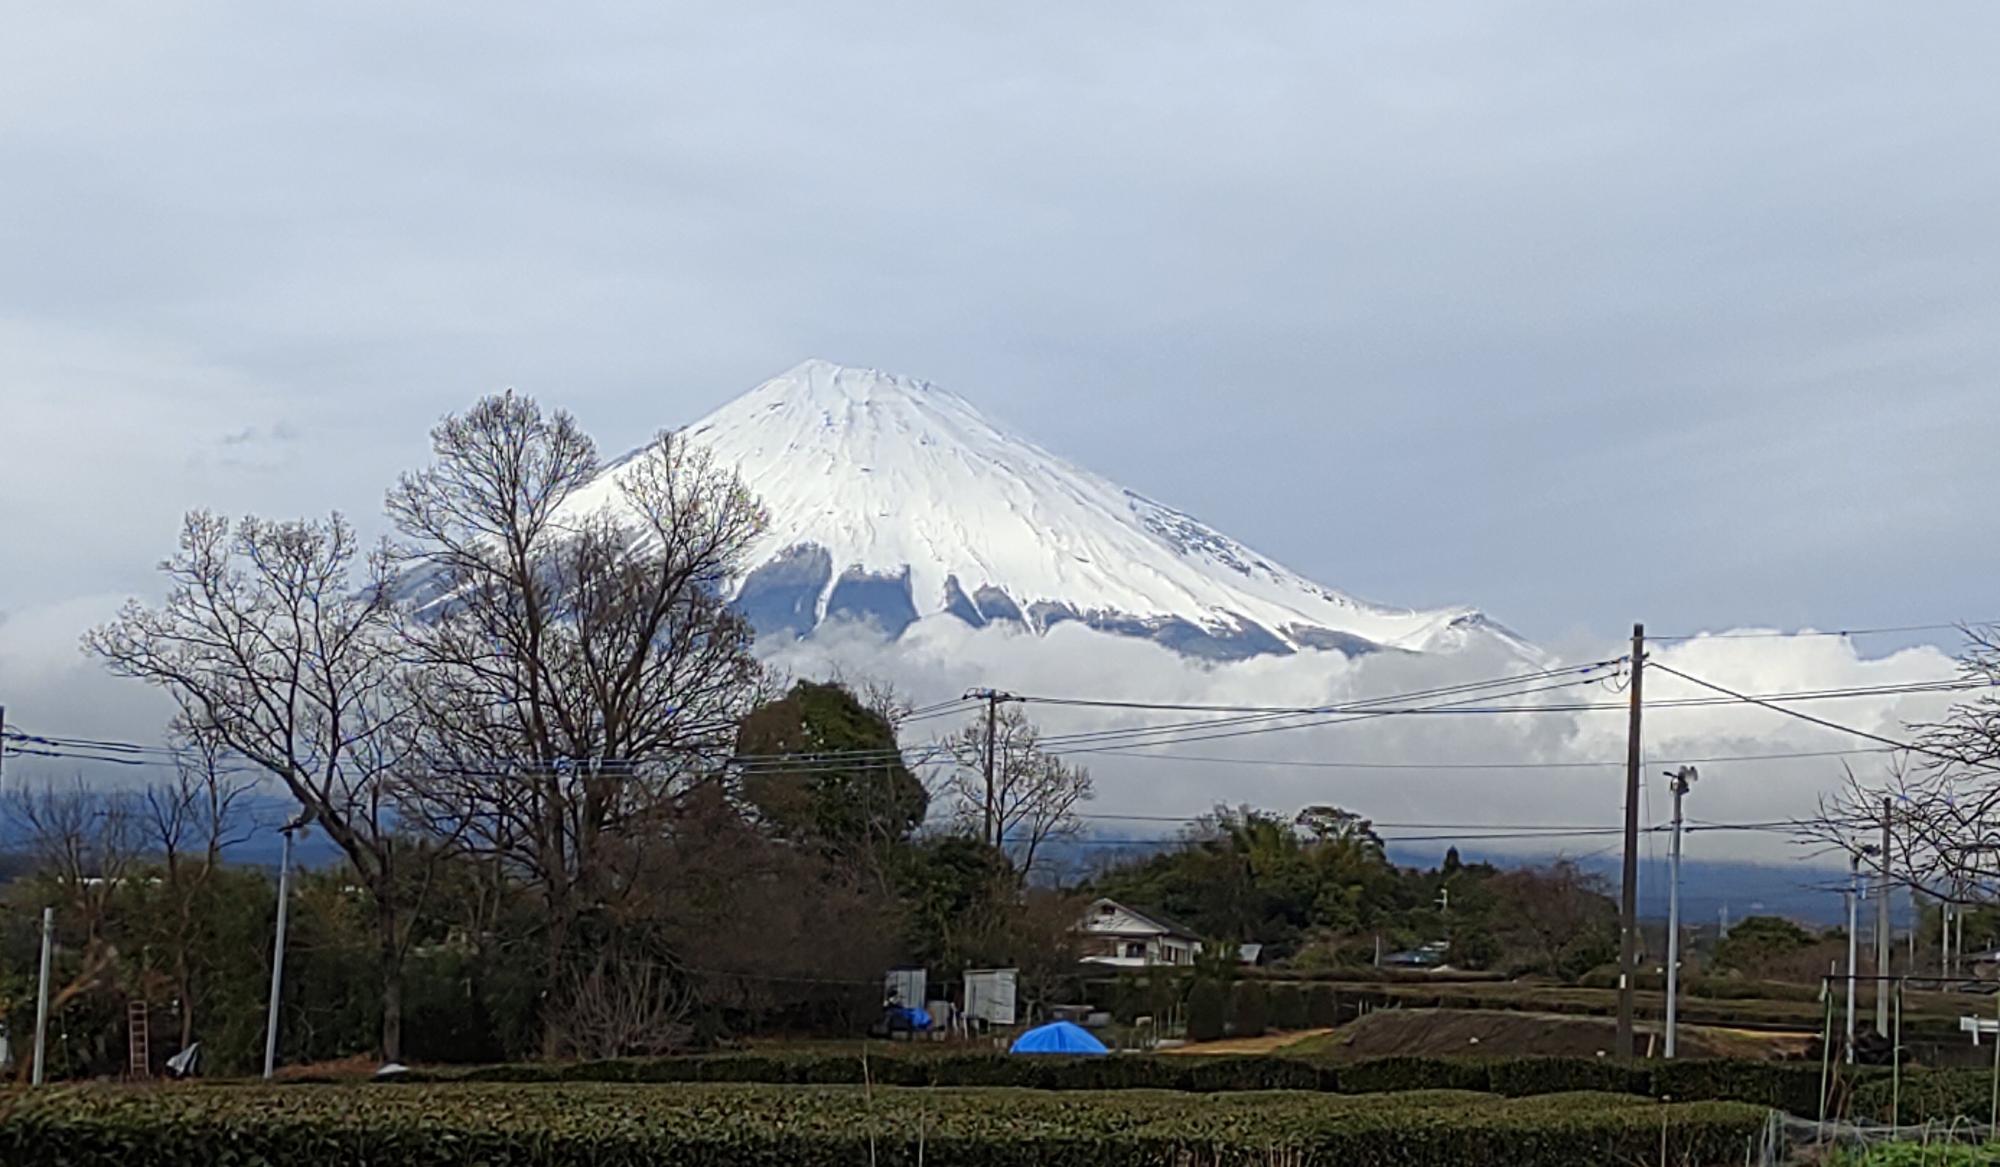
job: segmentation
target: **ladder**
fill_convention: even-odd
[[[144,1079],[150,1076],[149,1024],[147,1004],[142,1000],[135,1000],[128,1003],[128,1076],[133,1079]]]

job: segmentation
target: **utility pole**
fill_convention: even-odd
[[[1954,977],[1961,975],[1964,965],[1963,951],[1964,945],[1964,920],[1966,912],[1964,905],[1957,905],[1953,912],[1954,933],[1951,952],[1952,973]]]
[[[1950,973],[1950,948],[1951,904],[1949,900],[1941,900],[1939,905],[1940,919],[1940,958],[1939,973],[1941,977],[1948,977]]]
[[[31,1085],[40,1086],[44,1080],[47,1024],[49,1004],[49,984],[51,973],[54,926],[54,907],[45,907],[43,913],[35,1033]]]
[[[989,690],[987,701],[986,736],[984,756],[984,775],[983,836],[990,844],[994,843],[995,795],[995,769],[997,734],[997,697]]]
[[[1644,657],[1644,624],[1635,622],[1632,639],[1624,834],[1621,894],[1619,990],[1616,1029],[1616,1054],[1629,1060],[1634,1054],[1633,1024],[1634,1018],[1633,979],[1636,971],[1637,909],[1642,696]]]
[[[1850,869],[1850,880],[1847,892],[1847,959],[1846,968],[1845,1055],[1844,1060],[1851,1064],[1855,1061],[1857,971],[1858,947],[1858,906],[1860,891],[1860,851],[1851,854]]]
[[[986,703],[986,729],[982,763],[984,788],[982,811],[982,841],[991,846],[999,846],[1002,840],[998,836],[996,796],[997,710],[999,703],[1020,699],[1010,694],[987,688],[966,691],[965,699],[983,699]]]
[[[1676,1041],[1678,970],[1680,955],[1680,874],[1683,832],[1682,802],[1689,788],[1699,775],[1693,766],[1683,766],[1670,774],[1673,805],[1670,863],[1669,926],[1666,978],[1664,1057],[1671,1060],[1676,1054]]]
[[[1890,901],[1891,798],[1885,796],[1882,801],[1881,848],[1879,875],[1876,890],[1876,993],[1875,1026],[1878,1034],[1888,1034],[1890,1030],[1888,981],[1882,980],[1891,974]]]
[[[309,810],[280,829],[283,838],[272,966],[267,1014],[267,1028],[264,1054],[263,1079],[270,1080],[274,1075],[278,1041],[278,1029],[282,979],[287,930],[289,891],[289,877],[294,833],[311,820]]]

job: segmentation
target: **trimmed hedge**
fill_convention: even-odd
[[[1306,993],[1302,986],[1284,982],[1275,982],[1266,989],[1269,1023],[1272,1028],[1282,1031],[1301,1030],[1307,1028],[1308,1020]]]
[[[1264,984],[1253,981],[1239,981],[1232,985],[1230,1003],[1230,1032],[1237,1037],[1258,1037],[1266,1033],[1268,1027],[1267,993]]]
[[[1437,1089],[1474,1091],[1514,1097],[1573,1091],[1606,1091],[1682,1101],[1723,1100],[1747,1102],[1809,1117],[1818,1114],[1819,1064],[1698,1059],[1669,1062],[1623,1062],[1598,1058],[1386,1057],[1349,1061],[1279,1055],[1125,1055],[1091,1058],[1018,1056],[996,1053],[869,1056],[866,1080],[883,1086],[1016,1087],[1055,1091],[1145,1089],[1196,1093],[1295,1090],[1335,1094],[1367,1094]],[[863,1084],[863,1061],[855,1055],[813,1054],[726,1054],[566,1063],[537,1063],[411,1073],[406,1080],[417,1082],[527,1082]],[[1843,1067],[1836,1112],[1855,1083],[1888,1085],[1885,1069]],[[1910,1115],[1910,1083],[1917,1075],[1905,1074],[1905,1113]],[[1871,1102],[1857,1105],[1857,1113],[1875,1113]],[[1931,1071],[1941,1081],[1958,1071]]]
[[[534,1167],[668,1163],[718,1167],[849,1167],[857,1163],[951,1167],[1132,1167],[1176,1162],[1228,1167],[1298,1162],[1394,1163],[1404,1167],[1573,1167],[1577,1164],[1738,1163],[1763,1133],[1766,1110],[1727,1102],[1663,1104],[1628,1096],[1574,1093],[1518,1100],[1438,1090],[1363,1100],[1281,1092],[1196,1097],[1148,1092],[1093,1094],[746,1086],[430,1086],[392,1090],[364,1087],[191,1087],[145,1090],[105,1088],[37,1093],[0,1124],[0,1160],[16,1167],[165,1167],[169,1164],[367,1163],[376,1165]]]
[[[1229,1006],[1229,987],[1226,983],[1207,978],[1201,978],[1194,981],[1189,991],[1186,1009],[1186,1026],[1188,1037],[1195,1041],[1217,1040],[1224,1036]]]
[[[1992,1114],[1994,1070],[1981,1068],[1905,1069],[1900,1084],[1900,1113],[1894,1117],[1902,1123],[1947,1122],[1961,1119],[1985,1124]],[[1896,1084],[1887,1070],[1877,1069],[1854,1090],[1854,1111],[1887,1122],[1896,1106]]]
[[[1340,1001],[1336,990],[1331,985],[1313,984],[1306,991],[1307,1022],[1311,1028],[1330,1028],[1340,1024]]]

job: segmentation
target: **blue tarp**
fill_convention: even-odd
[[[1011,1053],[1044,1054],[1105,1055],[1110,1051],[1091,1034],[1076,1024],[1066,1021],[1057,1021],[1026,1031],[1010,1047]]]

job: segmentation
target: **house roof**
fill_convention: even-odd
[[[1163,913],[1149,907],[1138,906],[1101,896],[1092,906],[1109,904],[1152,925],[1162,933],[1191,940],[1200,940],[1200,934]]]

